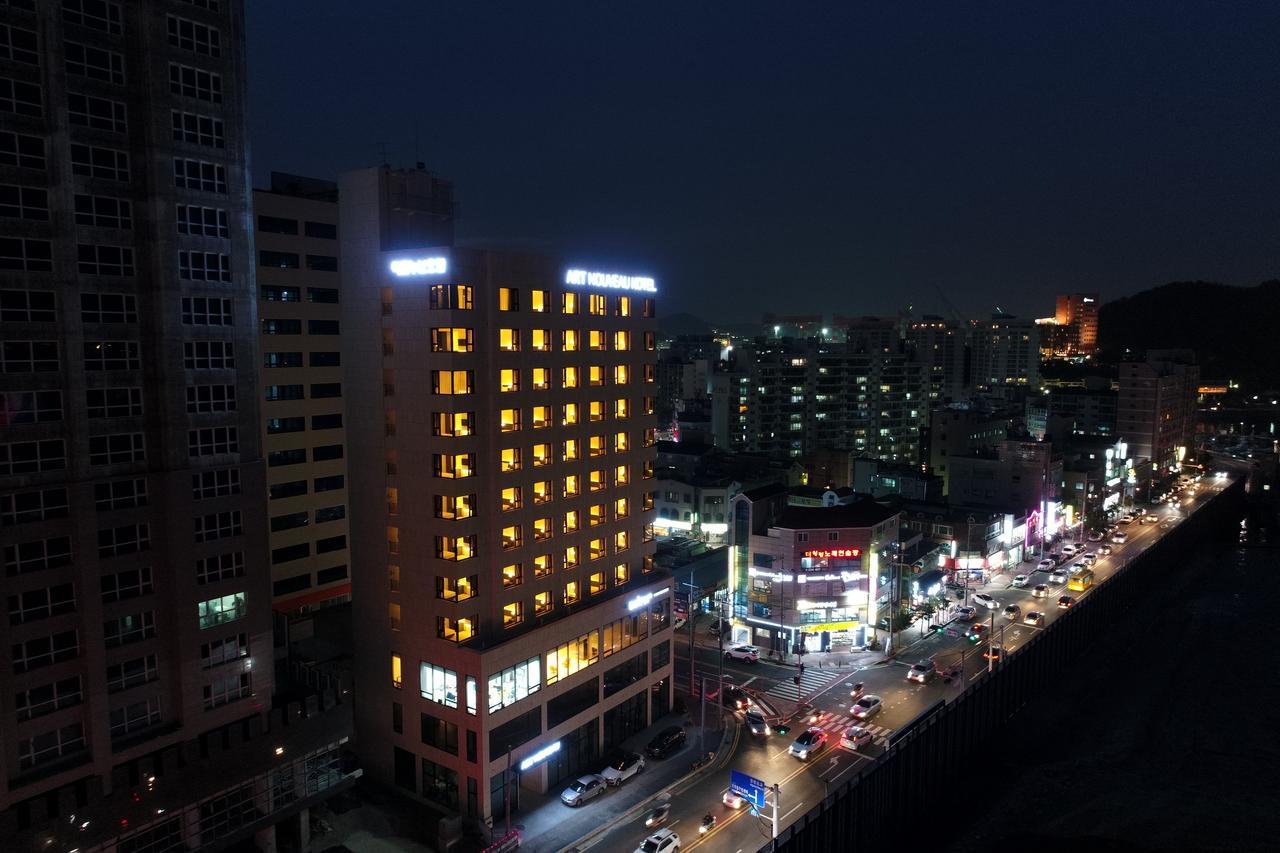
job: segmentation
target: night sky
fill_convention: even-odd
[[[657,276],[664,312],[689,311],[714,320],[756,320],[763,311],[876,313],[914,304],[917,311],[947,313],[938,288],[965,314],[986,315],[995,306],[1026,317],[1051,315],[1054,292],[1098,289],[1105,300],[1180,278],[1250,284],[1280,275],[1280,2],[1182,3],[1070,2],[657,2],[525,3],[249,0],[250,150],[258,187],[273,170],[327,177],[382,161],[405,167],[417,162],[457,183],[461,240],[560,253],[577,265]]]

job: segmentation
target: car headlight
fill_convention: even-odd
[[[803,750],[799,752],[799,757],[803,759],[807,758],[808,752],[807,750]]]

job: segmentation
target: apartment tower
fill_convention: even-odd
[[[617,742],[669,711],[671,696],[670,577],[652,564],[655,354],[653,279],[569,269],[556,258],[449,246],[437,226],[446,202],[430,174],[381,167],[348,174],[340,179],[343,357],[347,399],[353,582],[360,698],[356,710],[356,739],[364,767],[373,779],[480,822],[519,808],[519,789],[547,792],[571,776],[598,770],[604,744]]]

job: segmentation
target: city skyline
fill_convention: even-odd
[[[256,186],[275,168],[331,179],[352,168],[420,163],[458,184],[460,239],[582,257],[602,269],[630,268],[663,281],[665,311],[711,315],[727,293],[734,298],[713,320],[756,320],[763,311],[887,313],[912,303],[919,313],[950,314],[937,288],[966,316],[985,317],[997,306],[1022,317],[1051,315],[1056,292],[1101,292],[1104,302],[1179,279],[1251,285],[1275,276],[1277,173],[1271,161],[1280,71],[1268,58],[1280,26],[1274,6],[1185,4],[1163,13],[1087,3],[1031,9],[1022,6],[833,8],[803,16],[740,9],[729,23],[715,6],[636,12],[607,8],[454,10],[439,4],[392,3],[354,27],[345,7],[257,3],[247,11],[252,71],[249,109]],[[295,148],[299,129],[324,143]]]

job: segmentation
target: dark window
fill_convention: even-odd
[[[299,559],[306,557],[310,555],[310,543],[301,543],[299,544],[280,548],[272,550],[271,555],[272,564],[274,565]]]
[[[446,720],[438,718],[426,713],[421,713],[421,739],[423,744],[442,750],[456,756],[459,748],[458,739],[458,729],[457,725]]]
[[[345,479],[344,475],[333,475],[314,479],[314,491],[318,493],[325,491],[341,489],[345,488]]]
[[[303,366],[302,352],[268,352],[264,354],[264,368],[290,368]]]
[[[305,430],[305,417],[297,416],[299,417],[277,418],[269,418],[266,423],[268,434],[277,434],[295,432],[300,432]]]
[[[337,398],[342,396],[341,389],[341,383],[313,383],[310,389],[310,395],[312,399]]]
[[[315,510],[315,520],[317,524],[338,520],[340,520],[346,517],[346,510],[345,505],[320,508]]]
[[[298,233],[298,221],[293,219],[283,218],[264,215],[259,215],[258,220],[258,230],[267,233],[275,233],[295,235]],[[273,265],[264,263],[263,265]]]
[[[547,717],[548,729],[554,728],[579,713],[598,704],[599,700],[600,680],[596,677],[548,701],[547,706]]]
[[[340,353],[336,352],[311,352],[309,355],[309,365],[312,367],[335,367],[340,366]]]
[[[316,576],[317,584],[324,584],[331,583],[346,579],[348,576],[348,566],[344,564],[317,571]]]
[[[285,302],[301,302],[301,294],[300,289],[274,285],[260,285],[260,296],[264,301]]]
[[[332,271],[336,272],[338,269],[338,258],[330,256],[312,255],[306,255],[307,268],[311,270],[322,271]]]
[[[265,318],[261,320],[262,328],[262,333],[268,335],[296,335],[302,333],[301,320],[293,319],[279,319]]]
[[[5,132],[0,134],[0,164],[42,170],[47,167],[43,139],[35,136]],[[85,146],[71,146],[74,148],[85,148]]]
[[[339,291],[334,288],[307,287],[308,302],[314,303],[337,304],[339,301]]]
[[[273,595],[278,596],[298,592],[310,588],[312,584],[310,575],[304,574],[274,582],[273,587]],[[274,558],[275,551],[273,554],[273,562],[278,562]]]
[[[305,236],[324,239],[337,239],[337,226],[334,224],[309,221],[304,222]]]
[[[652,657],[652,663],[651,670],[656,672],[659,669],[669,663],[671,646],[670,642],[663,642],[653,647],[651,651]]]
[[[341,550],[347,548],[347,538],[344,534],[317,540],[316,543],[316,553],[321,554]]]
[[[603,676],[604,680],[604,694],[606,698],[628,687],[641,679],[646,675],[648,670],[646,653],[642,652],[630,659],[605,671]]]
[[[269,488],[269,497],[273,500],[307,494],[307,484],[306,480],[301,480],[272,485]]]
[[[292,269],[300,269],[300,260],[299,255],[295,253],[291,253],[262,250],[260,252],[259,265],[263,267],[270,267]]]
[[[398,734],[403,734],[403,708],[400,703],[392,702],[392,717],[393,731]]]
[[[488,756],[490,762],[506,754],[509,749],[515,749],[539,736],[542,731],[542,707],[537,707],[509,721],[490,730],[490,740]]]
[[[303,511],[279,516],[272,517],[270,521],[270,528],[272,532],[282,531],[305,526],[309,523],[309,516],[307,512]]]
[[[340,325],[338,320],[310,320],[308,323],[308,334],[315,335],[336,335],[340,334]]]
[[[311,429],[316,430],[320,430],[340,428],[343,426],[341,413],[331,413],[333,414],[315,415],[312,416]]]
[[[334,445],[322,446],[313,448],[312,455],[313,461],[325,461],[343,458],[343,445],[338,444]]]
[[[416,784],[417,772],[415,757],[412,753],[394,746],[394,778],[395,784],[403,789],[416,793],[417,788]]]
[[[472,730],[466,730],[466,754],[468,762],[476,763],[478,759],[477,733]],[[474,784],[474,780],[469,779],[469,783]]]
[[[294,449],[268,452],[268,463],[269,467],[274,467],[304,463],[306,462],[306,452],[304,448]]]
[[[300,400],[304,399],[304,386],[300,384],[293,384],[289,385],[268,385],[265,389],[265,401]]]

